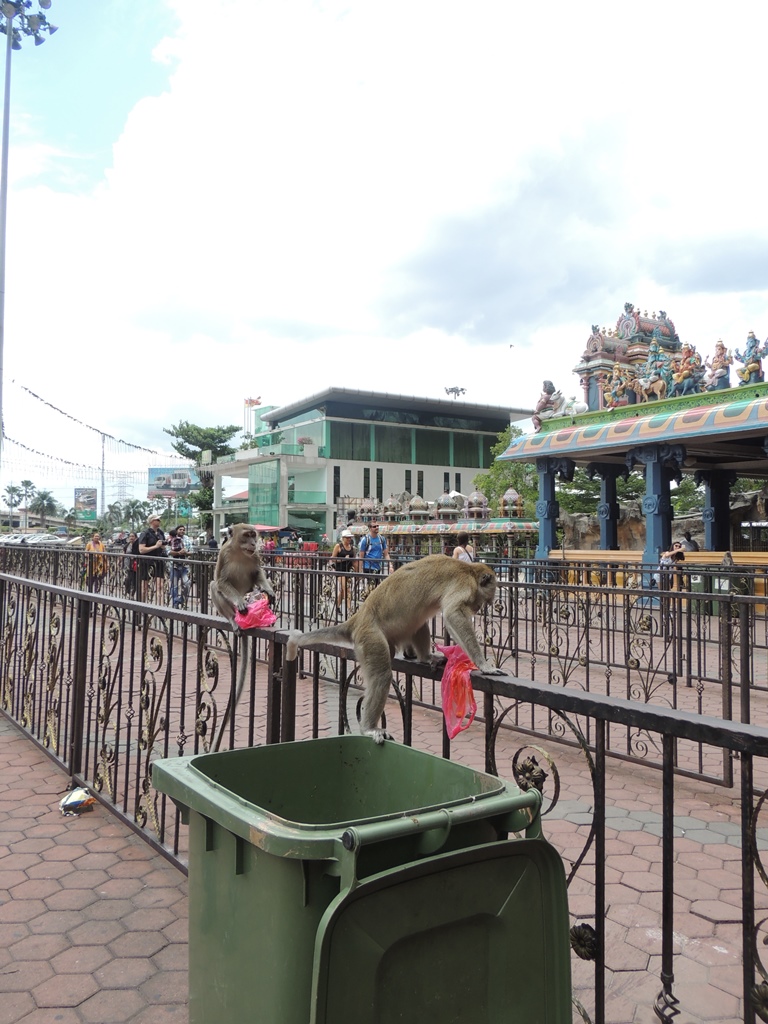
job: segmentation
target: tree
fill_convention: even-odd
[[[578,467],[574,470],[573,482],[556,481],[557,500],[562,511],[570,514],[583,513],[596,516],[601,493],[601,481],[597,475],[590,479],[585,469]],[[645,480],[640,472],[632,472],[626,481],[621,478],[617,479],[617,499],[620,504],[631,500],[640,502],[645,493]]]
[[[58,508],[58,504],[52,493],[47,490],[38,490],[29,505],[29,511],[40,517],[41,526],[45,528],[47,524],[47,518],[56,514]]]
[[[21,490],[18,486],[12,485],[8,485],[5,490],[3,500],[6,505],[9,509],[9,529],[13,531],[13,518],[14,508],[18,508],[21,497]]]
[[[125,502],[123,506],[123,516],[124,520],[134,532],[146,520],[149,514],[149,507],[147,503],[136,499],[132,499]]]
[[[704,504],[704,485],[697,486],[694,481],[694,477],[688,474],[674,487],[670,489],[670,499],[676,516],[700,512]]]
[[[511,424],[498,435],[499,442],[490,449],[495,459],[488,471],[475,477],[472,485],[486,496],[491,508],[498,508],[500,500],[509,488],[513,487],[524,500],[524,515],[532,518],[535,514],[535,506],[538,495],[538,484],[535,466],[528,463],[498,461],[498,456],[504,453],[513,439],[522,436],[522,431]]]
[[[204,528],[210,527],[212,523],[210,512],[213,506],[213,474],[202,468],[202,452],[210,452],[213,461],[222,456],[234,454],[236,449],[229,444],[233,436],[240,432],[241,428],[235,425],[210,427],[206,428],[183,420],[169,428],[164,428],[164,432],[177,439],[171,445],[178,454],[195,461],[201,484],[199,490],[190,496],[190,502],[201,511],[201,523]]]
[[[124,514],[122,505],[119,501],[114,503],[107,505],[106,518],[111,526],[118,526],[122,524],[124,520]]]
[[[20,485],[21,497],[24,504],[24,510],[25,512],[23,528],[25,531],[28,530],[28,508],[29,502],[36,492],[36,487],[31,480],[22,480]]]

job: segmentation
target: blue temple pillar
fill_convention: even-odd
[[[597,475],[601,481],[601,499],[597,509],[597,513],[600,525],[600,549],[605,550],[619,550],[618,529],[620,510],[617,498],[617,479],[621,477],[626,480],[630,472],[625,466],[593,463],[587,467],[587,474],[591,480]]]
[[[667,550],[671,544],[671,525],[673,517],[673,510],[670,498],[670,483],[672,479],[681,479],[681,466],[687,454],[683,445],[658,444],[638,447],[629,451],[625,460],[630,471],[637,462],[645,467],[646,493],[642,505],[646,526],[646,542],[643,557],[645,563],[657,563],[661,552]]]
[[[704,483],[705,491],[705,506],[702,513],[705,530],[705,549],[711,551],[722,551],[729,550],[731,546],[730,511],[729,506],[731,488],[736,479],[736,473],[728,470],[697,471],[694,478],[697,485]]]
[[[536,460],[536,466],[539,477],[539,498],[536,505],[536,511],[539,521],[538,545],[535,554],[536,559],[547,559],[550,551],[557,546],[557,522],[559,515],[559,505],[556,499],[555,482],[558,473],[563,480],[572,480],[575,464],[571,459],[543,457]]]

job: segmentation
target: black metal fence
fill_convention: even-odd
[[[737,1020],[768,1020],[768,971],[763,963],[767,872],[761,861],[768,837],[761,821],[768,781],[768,732],[762,723],[765,697],[765,617],[757,597],[732,592],[648,591],[575,582],[575,577],[544,582],[526,574],[501,586],[494,606],[476,620],[476,629],[506,675],[473,678],[481,712],[473,727],[450,742],[442,722],[439,671],[397,659],[387,727],[399,739],[543,789],[550,836],[566,859],[573,922],[576,1010],[584,1020],[603,1023],[620,968],[613,960],[608,844],[619,816],[633,814],[627,794],[628,779],[651,799],[658,843],[657,990],[653,1008],[658,1019],[671,1021],[678,1011],[674,982],[678,935],[676,793],[722,791],[741,861],[732,863],[737,923],[728,922],[743,968]],[[340,598],[338,577],[320,570],[273,567],[277,591],[278,629],[254,632],[246,641],[232,636],[221,619],[0,573],[0,708],[72,775],[73,783],[89,785],[112,810],[183,869],[187,834],[173,805],[151,787],[151,764],[156,758],[336,733],[354,726],[359,695],[352,652],[342,646],[325,645],[298,665],[283,660],[286,627],[307,628],[346,616],[376,582],[362,577]],[[233,683],[246,642],[254,648],[243,697],[232,715]],[[433,622],[433,635],[443,640],[442,623]]]

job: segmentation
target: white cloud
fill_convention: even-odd
[[[738,346],[750,329],[767,334],[765,236],[762,46],[768,15],[756,1],[725,9],[715,3],[546,5],[499,2],[282,3],[247,0],[167,0],[179,19],[177,34],[145,43],[169,70],[167,89],[137,102],[114,143],[112,163],[95,189],[65,192],[46,172],[52,158],[72,167],[89,147],[85,126],[66,154],[46,140],[33,113],[16,97],[8,239],[6,372],[88,414],[87,420],[161,444],[161,428],[183,417],[201,423],[240,422],[243,396],[255,392],[277,405],[335,383],[399,393],[443,395],[445,386],[466,386],[466,400],[523,406],[535,403],[545,369],[568,394],[579,388],[569,369],[579,360],[591,323],[613,324],[627,299],[642,308],[667,310],[681,334],[707,352],[718,336]],[[58,439],[7,418],[7,429],[52,450]],[[60,33],[55,44],[71,47],[73,60],[88,61],[87,39]],[[405,306],[390,314],[394,281]]]

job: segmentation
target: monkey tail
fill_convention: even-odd
[[[286,660],[291,661],[296,659],[299,649],[313,642],[331,642],[352,639],[348,621],[340,624],[304,633],[299,630],[291,630],[286,647]]]
[[[238,705],[241,698],[250,664],[251,644],[248,637],[241,633],[241,655],[239,662],[235,690],[231,694],[223,718],[219,733],[212,750],[217,753],[220,748],[227,726]]]

